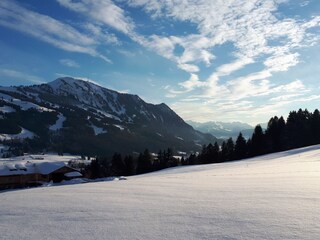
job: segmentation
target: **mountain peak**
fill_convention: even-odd
[[[76,78],[70,77],[61,77],[51,82],[50,82],[46,84],[50,86],[54,89],[56,89],[64,85],[71,85],[69,86],[76,85],[90,85],[96,87],[103,87],[98,84],[92,81],[87,80],[83,79]]]

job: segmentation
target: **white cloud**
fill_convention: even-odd
[[[198,66],[193,64],[179,63],[178,66],[181,69],[186,71],[187,72],[192,73],[199,72],[200,70]]]
[[[130,34],[134,29],[134,25],[130,18],[126,17],[123,9],[114,4],[111,0],[80,0],[76,2],[69,0],[57,0],[61,5],[70,9],[70,10],[78,12],[86,15],[98,22],[105,24],[117,30],[126,34]]]
[[[96,51],[95,46],[99,44],[96,40],[82,33],[73,27],[48,16],[29,10],[19,5],[12,1],[2,0],[4,1],[0,1],[0,25],[25,33],[50,44],[56,47],[67,51],[88,54],[94,57],[98,57],[110,63],[112,62],[107,57]]]
[[[68,67],[75,68],[79,68],[80,66],[78,63],[73,60],[69,59],[61,59],[59,60],[60,64],[61,64]]]
[[[297,65],[299,61],[299,54],[297,53],[286,53],[288,54],[282,53],[284,54],[276,54],[268,58],[264,61],[264,65],[270,70],[268,71],[275,72],[286,71],[291,67]]]
[[[302,7],[306,7],[305,6],[309,5],[310,1],[304,1],[300,3],[301,8]]]
[[[188,72],[195,72],[201,70],[194,65],[200,61],[209,66],[215,57],[212,51],[213,47],[219,45],[229,42],[233,44],[236,49],[234,53],[238,59],[232,64],[224,66],[230,68],[225,70],[229,74],[255,61],[256,58],[267,54],[269,57],[266,61],[266,65],[273,65],[271,71],[285,71],[290,67],[296,65],[299,61],[299,54],[290,52],[295,48],[304,46],[310,40],[319,39],[319,37],[313,34],[307,33],[308,29],[319,25],[319,20],[317,16],[307,21],[302,21],[289,18],[279,19],[275,13],[279,5],[287,1],[261,0],[241,1],[243,0],[213,1],[201,0],[197,1],[191,0],[162,1],[148,0],[130,0],[129,5],[136,7],[141,7],[154,18],[166,17],[175,20],[194,23],[197,26],[198,34],[192,34],[184,36],[157,37],[149,40],[155,44],[149,44],[149,47],[154,48],[159,54],[176,62],[179,67],[189,64],[193,66],[192,68],[181,68]],[[184,48],[183,56],[175,56],[174,51],[176,43]],[[166,45],[158,44],[160,39],[164,41],[172,39],[174,37],[179,40]],[[284,38],[278,42],[279,46],[274,46],[269,42],[280,38]],[[283,63],[283,67],[274,67],[275,62]],[[284,54],[278,54],[280,50]],[[248,61],[240,62],[244,59]],[[224,70],[222,66],[220,70]]]
[[[40,84],[45,82],[42,78],[37,76],[31,75],[27,73],[11,69],[4,68],[0,68],[0,74],[1,76],[13,78],[26,81],[27,82],[31,82],[36,84]]]
[[[110,33],[100,26],[96,24],[90,23],[86,23],[85,22],[84,27],[89,33],[89,34],[94,36],[94,38],[98,40],[102,43],[112,44],[117,45],[121,45],[120,41],[119,40],[114,33]]]
[[[195,74],[191,74],[189,80],[185,81],[186,82],[181,82],[179,85],[183,87],[188,91],[190,91],[197,87],[201,87],[205,85],[205,83],[200,81],[199,82],[199,77]]]
[[[276,97],[270,98],[270,100],[268,101],[275,102],[281,102],[290,100],[300,96],[305,95],[300,93],[294,93],[296,94],[291,94],[281,95]]]
[[[287,84],[281,85],[274,88],[272,92],[279,93],[284,93],[297,92],[304,93],[309,91],[306,87],[301,80],[296,80]]]
[[[242,68],[247,65],[254,62],[255,61],[251,58],[245,57],[241,58],[240,58],[233,62],[222,65],[217,68],[216,75],[221,76],[229,75],[231,73]]]
[[[123,49],[121,49],[117,50],[117,51],[124,56],[129,58],[136,57],[136,54],[134,52]]]

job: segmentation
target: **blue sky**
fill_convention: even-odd
[[[90,80],[108,88],[139,95],[147,102],[158,103],[165,102],[186,120],[203,121],[241,121],[253,124],[265,122],[273,115],[287,115],[289,111],[299,108],[307,108],[312,111],[320,106],[320,67],[320,0],[299,1],[295,0],[226,0],[222,1],[196,0],[33,0],[24,1],[0,0],[0,85],[27,85],[48,82],[62,76],[70,76]]]

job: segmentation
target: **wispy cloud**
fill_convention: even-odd
[[[37,76],[31,75],[25,72],[18,71],[13,69],[4,68],[0,68],[0,76],[13,78],[36,84],[40,84],[45,82],[43,78]]]
[[[285,1],[261,0],[255,0],[244,2],[240,0],[220,1],[208,1],[204,0],[196,1],[189,0],[183,1],[166,1],[144,0],[129,0],[130,6],[141,7],[154,18],[158,18],[165,17],[196,24],[198,29],[198,34],[192,34],[185,36],[172,36],[166,37],[154,35],[150,38],[146,45],[152,48],[161,55],[167,58],[177,62],[178,67],[188,72],[199,72],[199,68],[196,62],[204,62],[208,67],[215,58],[214,52],[212,52],[213,47],[219,45],[229,42],[233,43],[236,49],[234,54],[238,59],[233,63],[225,66],[228,74],[256,61],[257,57],[265,56],[265,65],[274,67],[270,71],[285,71],[290,67],[296,65],[299,61],[299,55],[294,51],[299,47],[304,46],[310,39],[314,39],[315,36],[307,32],[308,29],[319,24],[319,20],[316,16],[308,21],[303,21],[286,18],[287,19],[278,19],[275,13],[279,4],[287,2]],[[184,50],[181,56],[174,55],[174,50],[177,45],[182,46]],[[269,42],[283,37],[284,41],[278,41],[275,47]],[[275,62],[283,63],[283,68],[273,66]]]
[[[186,81],[179,84],[180,85],[188,91],[190,91],[197,87],[200,87],[206,85],[204,82],[199,81],[199,77],[195,74],[191,74],[190,79]]]
[[[76,61],[69,59],[61,59],[59,60],[60,64],[61,64],[68,67],[75,68],[79,68],[80,66]]]
[[[4,0],[0,2],[0,25],[25,33],[66,51],[88,54],[94,57],[98,57],[109,63],[111,63],[110,59],[97,51],[96,46],[100,43],[95,39],[90,37],[79,31],[75,28],[59,21],[46,15],[40,14],[24,7],[12,1]]]
[[[77,1],[67,0],[57,0],[61,5],[73,11],[81,13],[86,15],[97,22],[105,24],[117,30],[126,34],[130,34],[133,31],[134,25],[129,17],[126,16],[123,9],[114,4],[112,0],[81,0]]]

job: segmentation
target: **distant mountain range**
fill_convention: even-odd
[[[254,130],[254,126],[252,126],[246,123],[238,122],[215,122],[213,121],[201,123],[192,121],[188,121],[186,122],[195,128],[193,129],[195,129],[204,133],[209,133],[213,135],[218,138],[222,138],[224,139],[232,137],[233,139],[237,138],[240,132],[241,132],[243,136],[247,139],[251,137]],[[259,124],[264,128],[265,128],[267,124]]]
[[[110,155],[115,152],[126,153],[139,152],[147,148],[151,151],[156,151],[170,147],[175,151],[187,152],[201,150],[201,145],[218,140],[210,134],[205,133],[195,130],[164,103],[156,105],[147,103],[136,95],[120,93],[97,85],[91,82],[81,80],[68,77],[63,77],[47,84],[29,86],[7,87],[0,87],[0,140],[25,139],[29,138],[27,148],[44,148],[51,150],[81,154]]]

